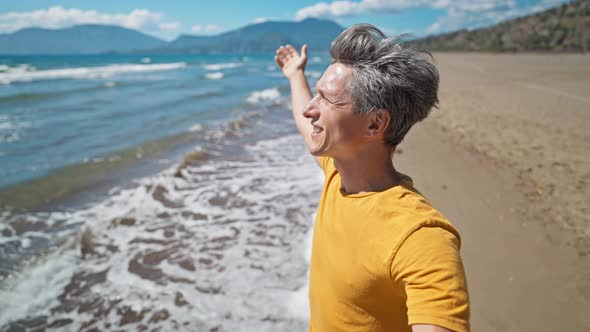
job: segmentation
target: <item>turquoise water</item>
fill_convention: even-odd
[[[0,57],[0,188],[45,176],[65,166],[86,163],[147,142],[182,133],[204,125],[212,126],[227,120],[242,107],[247,96],[253,92],[281,85],[282,79],[272,71],[272,55],[238,56],[226,55],[208,56],[127,56],[109,55],[102,56],[40,57]]]

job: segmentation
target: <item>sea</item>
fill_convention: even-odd
[[[309,317],[307,286],[312,226],[323,177],[298,135],[290,110],[289,84],[274,62],[273,54],[233,55],[106,55],[44,56],[0,56],[0,331],[94,331],[117,330],[160,331],[305,331]],[[310,57],[306,73],[312,87],[331,60],[326,53]]]

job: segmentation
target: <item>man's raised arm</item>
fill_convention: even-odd
[[[307,45],[302,46],[300,55],[291,45],[286,45],[278,48],[276,52],[275,61],[281,70],[290,83],[292,110],[295,121],[298,129],[302,135],[308,147],[311,146],[311,134],[314,128],[311,124],[311,120],[304,117],[303,112],[305,108],[309,103],[313,97],[305,76],[305,68],[307,61]],[[316,161],[319,161],[316,156]]]

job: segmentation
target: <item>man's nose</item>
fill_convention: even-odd
[[[317,107],[317,100],[318,95],[316,95],[305,107],[303,112],[303,116],[307,118],[318,118],[319,116],[319,111]]]

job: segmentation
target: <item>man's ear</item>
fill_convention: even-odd
[[[375,110],[369,113],[369,126],[367,131],[369,136],[377,138],[381,138],[385,137],[386,132],[389,126],[391,119],[391,115],[389,111],[385,109],[378,109],[380,110]]]

